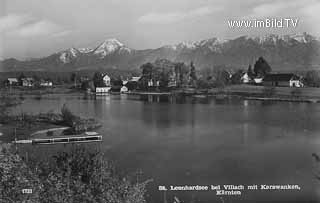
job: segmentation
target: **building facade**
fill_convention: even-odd
[[[281,74],[268,74],[264,77],[263,81],[263,85],[268,86],[274,86],[291,87],[303,87],[303,84],[300,77],[296,75],[291,73],[287,74],[283,74],[283,73]]]

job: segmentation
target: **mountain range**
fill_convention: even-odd
[[[163,58],[175,61],[189,63],[193,61],[196,67],[200,69],[224,65],[225,66],[237,68],[247,68],[249,64],[253,64],[258,57],[263,56],[271,66],[274,71],[315,69],[320,68],[320,39],[306,33],[302,34],[286,35],[276,35],[272,34],[263,36],[243,36],[228,40],[221,40],[214,38],[193,42],[184,42],[172,45],[168,45],[153,49],[137,50],[128,47],[116,39],[108,39],[93,48],[70,48],[66,50],[58,52],[46,57],[21,61],[13,58],[2,60],[0,64],[0,69],[2,72],[19,71],[54,71],[65,72],[85,70],[95,70],[105,68],[109,68],[125,70],[137,70],[143,63],[152,62],[159,58]]]

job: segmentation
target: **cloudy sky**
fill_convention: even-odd
[[[243,35],[263,35],[267,33],[284,34],[307,32],[320,37],[320,0],[210,0],[87,0],[0,0],[0,59],[11,57],[22,59],[45,56],[71,47],[93,47],[108,38],[116,38],[131,48],[139,49],[152,48],[183,41],[193,41],[215,37],[223,39],[228,39]],[[290,17],[299,19],[298,26],[294,28],[270,28],[232,29],[228,27],[227,20],[251,19],[263,19],[268,18],[285,18]]]

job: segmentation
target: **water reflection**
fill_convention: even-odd
[[[275,193],[253,193],[241,197],[248,202],[272,197],[276,201],[283,200],[294,200],[299,197],[301,201],[306,196],[314,198],[314,190],[316,186],[312,183],[311,164],[310,154],[318,150],[319,142],[318,135],[320,131],[320,104],[276,102],[266,102],[227,97],[222,98],[206,97],[170,97],[162,95],[108,95],[101,97],[76,97],[67,95],[63,96],[59,95],[59,99],[40,98],[40,100],[26,99],[22,105],[17,108],[22,111],[35,113],[40,110],[44,113],[48,110],[60,108],[66,101],[74,113],[97,118],[103,123],[103,127],[98,131],[105,136],[103,148],[108,156],[114,158],[123,169],[130,171],[142,168],[145,177],[154,178],[154,182],[148,187],[150,193],[149,202],[161,202],[162,195],[157,189],[157,185],[208,184],[242,184],[279,183],[286,184],[290,182],[301,185],[304,189],[298,193],[283,192]],[[211,193],[195,193],[202,202],[212,202],[216,200]],[[193,194],[180,192],[179,197],[187,202]],[[169,192],[167,196],[178,195]]]

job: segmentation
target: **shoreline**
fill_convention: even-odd
[[[157,91],[133,91],[120,93],[108,93],[107,95],[119,94],[132,95],[137,95],[166,96],[186,96],[203,97],[213,96],[222,99],[231,96],[236,96],[243,99],[253,100],[268,101],[295,102],[320,103],[320,93],[319,88],[304,87],[305,88],[280,87],[262,86],[258,86],[239,84],[241,85],[233,85],[217,88],[200,89],[192,88],[187,88],[173,89],[175,90],[161,92]],[[9,93],[8,97],[9,96],[16,96],[21,97],[30,95],[31,96],[38,96],[40,100],[43,95],[66,94],[82,94],[86,92],[76,89],[71,89],[66,86],[62,87],[61,86],[57,88],[41,89],[18,89],[15,91],[10,92],[9,89],[0,89],[0,93]]]
[[[174,93],[163,93],[147,92],[143,92],[139,93],[135,92],[136,93],[130,93],[127,95],[140,95],[161,96],[179,96],[177,95],[186,96],[190,96],[198,98],[214,97],[217,99],[225,99],[229,97],[237,97],[241,99],[247,100],[268,101],[290,102],[313,103],[320,103],[320,98],[298,97],[300,98],[292,97],[281,97],[281,95],[276,95],[271,97],[257,96],[251,95],[253,96],[245,96],[240,94],[234,93],[228,93],[210,94],[206,94],[200,93],[202,94],[188,94],[186,95],[182,93],[178,94]]]

